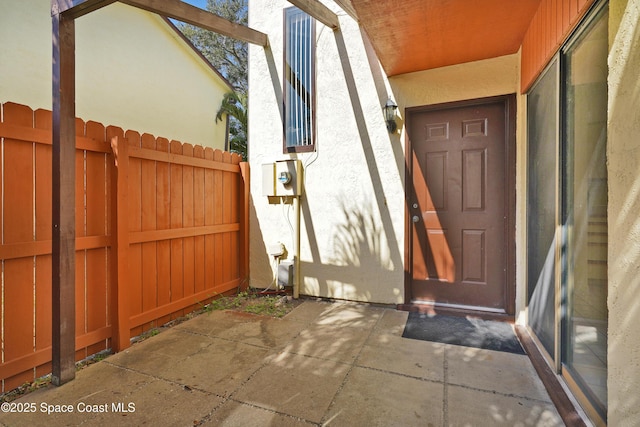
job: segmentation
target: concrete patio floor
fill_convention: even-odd
[[[408,312],[360,304],[323,302],[306,300],[281,320],[231,311],[216,311],[202,314],[79,371],[75,380],[63,386],[43,388],[18,399],[14,408],[32,413],[0,413],[0,423],[4,426],[66,426],[70,425],[161,426],[559,426],[563,424],[527,356],[401,338]],[[73,412],[46,414],[47,409]]]

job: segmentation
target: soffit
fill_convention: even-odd
[[[524,36],[541,0],[404,0],[400,1],[378,0],[350,0],[359,21],[367,34],[388,76],[424,70],[507,55],[515,53],[519,50]]]

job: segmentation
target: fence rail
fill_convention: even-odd
[[[128,346],[131,337],[180,316],[219,294],[244,286],[248,271],[248,234],[249,168],[237,155],[160,138],[76,119],[76,360],[108,348],[118,351]],[[2,342],[0,368],[3,392],[51,372],[52,321],[51,294],[52,201],[51,197],[52,157],[51,112],[11,103],[0,104],[0,200],[1,320]]]

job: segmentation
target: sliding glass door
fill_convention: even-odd
[[[566,289],[566,315],[562,344],[563,373],[571,378],[594,406],[602,418],[606,416],[607,396],[606,380],[607,375],[607,187],[606,149],[607,135],[607,93],[608,13],[603,9],[584,32],[565,48],[564,97],[565,125],[563,151],[563,194],[562,221],[565,232],[565,259],[561,282]]]
[[[556,293],[556,226],[558,222],[558,157],[559,153],[558,136],[558,110],[559,66],[556,58],[543,74],[529,93],[527,100],[528,122],[528,149],[527,210],[528,214],[527,233],[528,247],[527,284],[529,303],[529,325],[550,357],[555,358],[557,320],[555,307]]]
[[[607,249],[608,245],[606,145],[607,141],[608,9],[600,4],[589,16],[556,56],[529,92],[527,99],[528,144],[527,159],[527,251],[528,325],[552,367],[562,374],[567,384],[592,418],[605,422],[607,406]]]

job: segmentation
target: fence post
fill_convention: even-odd
[[[115,231],[115,268],[116,272],[112,301],[113,312],[112,323],[112,351],[118,352],[128,348],[130,344],[129,314],[126,282],[128,266],[129,229],[128,224],[128,168],[129,164],[128,151],[128,142],[122,137],[114,136],[111,140],[111,146],[115,161],[115,200],[116,208],[115,223],[113,227]]]
[[[73,19],[64,17],[55,12],[52,16],[53,57],[52,154],[52,341],[52,383],[58,386],[75,379],[75,259],[76,255],[75,248],[75,153],[76,149],[75,112],[75,28]]]
[[[241,289],[244,290],[249,287],[249,257],[250,249],[249,245],[250,237],[250,167],[248,162],[242,162],[239,164],[241,175],[241,184],[240,188],[241,194],[239,199],[241,204],[241,212],[240,235],[242,249],[240,253],[241,258],[240,267]]]

